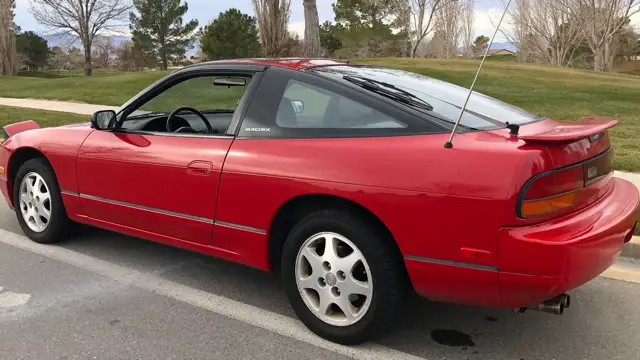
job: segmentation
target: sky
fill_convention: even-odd
[[[218,16],[218,14],[234,7],[245,13],[253,15],[252,0],[217,1],[207,0],[187,0],[189,8],[184,20],[197,18],[202,27]],[[475,29],[476,35],[485,35],[490,37],[495,29],[493,23],[497,24],[503,4],[501,0],[474,0],[475,16]],[[29,30],[40,32],[46,31],[35,20],[29,11],[30,7],[29,0],[17,0],[16,14],[15,21],[24,31]],[[302,0],[292,0],[289,27],[290,31],[297,32],[302,38],[304,31],[304,20]],[[318,14],[321,23],[325,21],[334,21],[334,15],[331,5],[336,0],[317,0]],[[636,14],[631,20],[634,25],[640,28],[640,14]],[[505,42],[505,38],[499,33],[495,42]]]

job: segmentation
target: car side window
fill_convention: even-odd
[[[276,123],[279,127],[288,128],[331,128],[335,129],[394,128],[406,128],[407,125],[379,111],[339,94],[313,85],[292,79],[290,79],[280,100],[276,115]]]
[[[248,76],[227,76],[205,75],[188,78],[163,89],[160,93],[156,94],[134,109],[122,120],[121,128],[130,131],[143,131],[147,133],[182,133],[206,135],[217,135],[226,133],[239,103],[243,96],[247,85],[252,79]],[[185,107],[194,109],[190,110],[184,109],[173,116],[168,124],[168,116],[177,109]]]
[[[235,87],[217,86],[213,86],[216,76],[201,76],[188,79],[172,86],[148,101],[139,108],[140,111],[159,112],[170,112],[180,107],[190,107],[200,111],[216,109],[222,109],[234,111],[245,90],[244,86]]]

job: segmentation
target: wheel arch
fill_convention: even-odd
[[[8,168],[7,177],[9,194],[13,194],[13,187],[15,183],[15,178],[20,167],[23,164],[27,161],[36,158],[43,158],[48,161],[47,157],[41,151],[37,149],[32,147],[25,146],[19,148],[14,151],[9,158],[8,163]],[[11,196],[11,204],[13,205],[13,196]]]
[[[393,256],[402,263],[404,269],[404,263],[401,251],[393,235],[382,219],[369,209],[358,202],[340,196],[324,194],[305,194],[296,196],[288,200],[279,207],[272,220],[268,232],[268,259],[270,268],[274,271],[278,272],[280,268],[282,250],[285,242],[292,228],[303,218],[307,215],[318,210],[327,209],[345,209],[363,218],[381,232],[392,242],[392,248],[395,250]]]

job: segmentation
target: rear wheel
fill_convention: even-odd
[[[35,158],[27,161],[20,166],[15,179],[13,192],[15,212],[19,223],[24,233],[32,240],[39,243],[53,243],[64,239],[69,234],[72,224],[68,217],[62,201],[60,189],[53,170],[47,160],[43,158]]]
[[[282,258],[282,280],[290,302],[296,314],[311,331],[328,340],[347,345],[361,343],[382,335],[393,323],[402,307],[401,303],[406,293],[401,265],[394,257],[390,241],[378,232],[365,220],[346,211],[334,210],[323,210],[311,214],[300,221],[291,232],[284,246]]]

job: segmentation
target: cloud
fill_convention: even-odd
[[[638,29],[640,29],[640,12],[638,12],[630,17],[631,23],[631,25]]]
[[[476,11],[474,20],[475,34],[476,36],[483,35],[490,38],[493,34],[502,14],[502,9],[495,8],[481,11]],[[495,42],[503,42],[508,41],[502,33],[510,28],[507,17],[500,26],[499,32],[496,36]]]
[[[288,24],[288,29],[290,32],[298,34],[300,38],[304,38],[304,35],[305,25],[304,21],[296,21],[298,22],[293,22]]]

